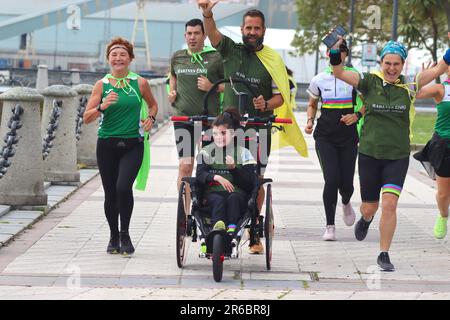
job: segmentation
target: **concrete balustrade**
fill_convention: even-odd
[[[156,117],[158,125],[161,125],[167,122],[170,114],[170,107],[167,95],[166,88],[166,83],[164,78],[159,79],[153,79],[149,81],[153,95],[156,100],[158,104],[158,113]]]
[[[80,70],[75,68],[70,70],[71,80],[71,85],[74,86],[79,85],[81,81],[80,76]]]
[[[37,77],[36,82],[36,89],[41,91],[48,87],[49,82],[48,79],[48,66],[46,65],[38,65]]]
[[[77,92],[69,87],[61,85],[54,85],[43,90],[44,100],[44,105],[41,128],[41,136],[44,138],[46,134],[55,100],[62,100],[62,111],[59,120],[59,125],[56,131],[56,136],[53,141],[53,145],[48,156],[44,161],[44,179],[55,184],[63,182],[76,183],[80,182],[80,176],[77,166],[77,159],[76,136],[75,132],[76,128],[76,119],[78,103],[77,98]]]
[[[45,98],[40,94],[38,90],[29,88],[13,88],[0,95],[0,99],[3,103],[3,109],[0,130],[0,145],[4,145],[4,139],[9,129],[8,122],[12,114],[11,109],[18,104],[24,109],[21,119],[23,125],[17,132],[20,141],[16,144],[16,151],[14,156],[10,158],[11,164],[5,176],[0,181],[0,203],[15,206],[35,206],[47,204],[47,196],[44,191],[44,164],[42,156],[42,142],[40,130],[40,106]]]
[[[81,129],[80,140],[77,141],[77,163],[84,167],[97,167],[96,153],[97,133],[98,133],[99,121],[97,120],[88,124],[82,123]],[[78,93],[77,100],[78,106],[80,103],[80,99],[84,97],[88,100],[93,90],[93,86],[88,84],[81,84],[72,88]]]

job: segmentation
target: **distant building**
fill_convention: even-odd
[[[51,69],[77,69],[89,71],[101,70],[107,67],[104,57],[104,50],[107,42],[114,36],[121,36],[131,39],[138,10],[135,1],[108,9],[111,0],[21,0],[19,1],[3,1],[0,13],[0,68],[11,67],[29,68],[41,64],[46,64]],[[147,25],[152,69],[158,72],[166,72],[170,55],[184,45],[184,23],[191,18],[201,18],[201,13],[193,0],[168,0],[164,1],[148,1],[144,11],[148,21]],[[240,26],[242,19],[242,13],[252,7],[257,7],[265,13],[267,18],[267,26],[284,28],[295,27],[297,23],[294,7],[294,0],[223,0],[214,8],[218,26]],[[10,25],[4,26],[12,19],[19,19],[29,15],[38,17],[34,23],[34,31],[22,33],[18,27],[14,36],[5,39],[1,37],[2,30]],[[64,9],[73,4],[78,5],[81,16],[78,27],[67,28],[69,14]],[[138,50],[134,70],[146,70],[145,52]],[[145,48],[143,25],[139,21],[136,36],[136,47]],[[65,12],[57,17],[59,23],[53,26],[49,21],[50,13],[58,7],[63,7]],[[96,13],[87,15],[82,14],[87,1],[100,6]]]

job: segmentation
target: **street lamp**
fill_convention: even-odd
[[[354,28],[354,18],[355,4],[355,0],[351,0],[350,8],[350,12],[349,31],[349,36],[348,43],[349,53],[347,62],[347,66],[351,66],[352,64],[352,36]]]
[[[393,10],[392,27],[391,36],[392,40],[397,41],[398,35],[397,31],[398,21],[398,0],[392,0],[394,1],[393,6]]]

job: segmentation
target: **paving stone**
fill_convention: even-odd
[[[0,277],[16,275],[14,285],[30,283],[33,287],[15,291],[6,283],[0,283],[0,299],[3,292],[12,292],[17,299],[55,297],[60,294],[61,299],[194,299],[383,299],[387,297],[397,299],[438,299],[448,297],[444,291],[450,286],[450,240],[434,240],[432,229],[436,213],[435,190],[432,185],[408,174],[398,210],[398,223],[390,253],[397,270],[392,273],[376,273],[376,258],[379,252],[379,235],[378,228],[381,212],[377,213],[366,240],[360,243],[354,239],[353,228],[343,225],[341,203],[337,206],[336,222],[338,242],[324,242],[321,237],[326,223],[321,191],[323,179],[317,157],[311,149],[309,159],[301,159],[291,147],[273,153],[266,176],[273,178],[273,206],[275,221],[271,271],[266,270],[266,255],[249,255],[247,237],[242,239],[239,260],[224,260],[223,282],[217,283],[212,279],[212,261],[198,258],[199,242],[187,244],[186,266],[182,269],[176,266],[175,251],[176,214],[178,201],[176,184],[178,160],[175,147],[172,128],[168,127],[153,142],[160,152],[152,152],[152,166],[147,191],[134,191],[135,201],[130,233],[137,252],[131,257],[106,255],[105,251],[109,238],[109,229],[103,211],[104,193],[100,184],[88,192],[86,200],[78,194],[67,216],[63,215],[49,231],[34,240],[30,247],[0,269]],[[6,226],[11,232],[30,220],[36,219],[41,213],[26,211],[13,211],[0,218],[0,242],[10,234],[1,235],[2,221],[9,222]],[[52,185],[47,188],[49,204],[55,205],[77,187]],[[75,270],[80,270],[82,287],[79,291],[69,291],[66,283]],[[355,191],[352,202],[356,212],[360,203],[359,182],[355,173]],[[98,170],[82,171],[82,180],[97,175]],[[381,285],[380,290],[368,290],[378,279]],[[306,114],[297,114],[299,123],[306,123]],[[307,137],[308,146],[314,146],[314,139]],[[46,283],[51,277],[54,288]],[[33,231],[39,230],[39,223],[33,227]]]

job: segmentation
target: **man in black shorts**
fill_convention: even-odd
[[[213,48],[209,47],[205,47],[204,42],[206,38],[202,21],[198,19],[192,19],[185,24],[185,39],[188,48],[175,52],[172,57],[169,84],[169,100],[173,107],[173,113],[177,116],[190,116],[203,114],[203,99],[206,92],[212,87],[212,83],[223,78],[223,67],[222,58],[218,52]],[[178,189],[180,186],[182,177],[191,176],[193,171],[195,151],[195,146],[198,141],[201,134],[201,124],[193,126],[192,124],[180,122],[174,122],[175,136],[179,160]],[[208,103],[208,114],[214,116],[220,114],[220,101],[219,92],[211,94]],[[223,90],[223,86],[219,86],[219,91]]]

